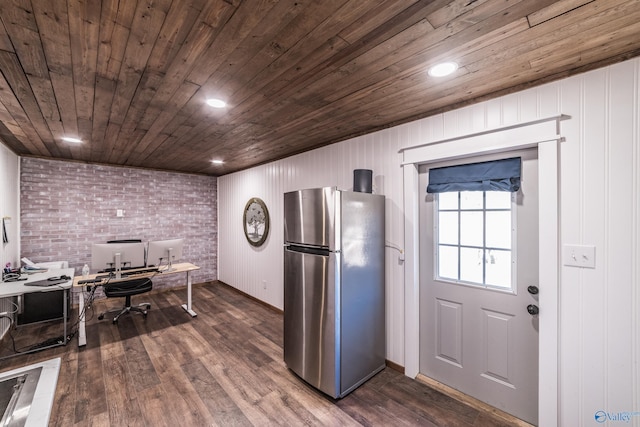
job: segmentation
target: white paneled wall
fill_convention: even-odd
[[[0,140],[0,218],[10,217],[8,230],[9,243],[2,243],[0,250],[0,262],[3,268],[7,262],[11,262],[15,266],[18,261],[19,249],[19,157],[5,147]]]
[[[559,314],[559,381],[558,426],[594,425],[596,411],[615,413],[640,411],[640,214],[640,57],[625,62],[538,87],[353,139],[242,172],[219,178],[219,279],[279,308],[283,306],[282,268],[282,193],[295,189],[331,185],[346,189],[352,188],[352,169],[367,168],[374,170],[374,191],[387,197],[387,242],[403,248],[404,219],[399,148],[559,114],[567,114],[572,118],[561,123],[561,133],[565,138],[560,147],[560,244],[596,245],[596,269],[582,269],[560,265]],[[387,309],[387,359],[404,366],[404,272],[396,250],[387,247],[386,269]],[[272,226],[269,239],[264,247],[256,249],[246,243],[242,229],[242,209],[250,197],[262,197],[271,211]],[[640,426],[640,416],[635,416],[630,424]],[[267,280],[267,290],[263,289],[261,280]]]
[[[570,111],[573,119],[562,124],[567,141],[561,145],[561,227],[562,243],[596,245],[596,269],[562,268],[560,302],[561,362],[560,379],[563,402],[561,414],[563,422],[584,425],[593,423],[595,411],[619,412],[640,410],[640,373],[638,369],[640,337],[638,325],[638,312],[640,305],[638,262],[640,258],[640,164],[639,133],[640,61],[636,59],[569,79],[562,84],[559,98],[562,110]],[[636,416],[632,425],[640,425],[640,416]]]
[[[19,261],[19,161],[18,156],[5,147],[0,140],[0,218],[9,217],[7,232],[8,232],[9,242],[5,243],[0,242],[0,264],[3,269],[9,261],[13,267],[17,266]],[[8,299],[0,299],[0,312],[14,312],[13,306]],[[0,337],[3,337],[9,326],[9,321],[3,318],[0,322]]]
[[[353,169],[373,169],[373,193],[386,195],[386,238],[388,245],[386,252],[387,314],[387,357],[391,360],[402,362],[404,350],[402,321],[392,321],[403,317],[403,275],[402,264],[399,259],[403,229],[402,198],[402,172],[399,165],[402,129],[395,128],[354,139],[241,172],[219,178],[218,192],[219,198],[219,276],[220,280],[278,308],[283,309],[283,193],[299,189],[330,186],[348,190],[353,189]],[[256,248],[248,244],[243,234],[242,217],[245,204],[251,197],[258,197],[264,200],[269,210],[271,222],[268,240],[262,247]]]

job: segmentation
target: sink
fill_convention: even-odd
[[[57,358],[5,372],[0,374],[0,412],[2,416],[0,426],[7,427],[46,425],[48,422],[55,392],[60,365],[60,358]]]
[[[35,392],[42,371],[42,367],[38,367],[16,375],[3,379],[0,383],[0,410],[4,413],[0,422],[0,426],[24,426],[32,405]]]

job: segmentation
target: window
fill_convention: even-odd
[[[515,219],[512,208],[512,201],[515,193],[500,191],[462,191],[437,193],[435,206],[436,212],[436,278],[444,280],[504,290],[513,290],[514,257],[512,251],[513,243],[515,239]]]

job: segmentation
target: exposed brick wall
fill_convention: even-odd
[[[21,257],[27,257],[36,262],[67,260],[79,275],[85,263],[91,265],[91,244],[116,239],[136,238],[145,241],[184,238],[183,260],[199,265],[201,269],[192,273],[193,284],[217,279],[217,186],[215,177],[140,169],[31,158],[21,158],[21,208]],[[154,289],[184,285],[184,276],[172,275],[154,281]],[[124,217],[116,217],[116,209],[124,209]]]

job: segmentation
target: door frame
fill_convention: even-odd
[[[558,170],[558,150],[561,139],[560,121],[570,118],[564,114],[532,121],[404,148],[400,151],[403,156],[404,231],[405,245],[404,309],[405,331],[405,375],[415,379],[419,372],[419,345],[420,341],[419,320],[419,228],[419,202],[424,193],[419,187],[418,169],[420,165],[484,154],[503,152],[519,149],[538,147],[539,191],[539,304],[541,308],[539,318],[539,367],[538,424],[548,426],[558,426],[558,300],[559,267],[558,262],[559,235]]]

